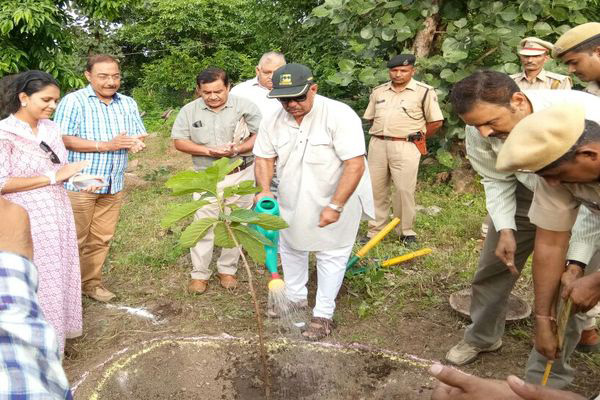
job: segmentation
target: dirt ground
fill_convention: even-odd
[[[108,305],[84,299],[84,335],[68,342],[64,364],[77,399],[111,400],[116,399],[262,399],[261,376],[256,353],[256,324],[246,274],[241,267],[237,275],[241,285],[234,291],[223,290],[214,278],[205,294],[198,296],[186,294],[186,287],[191,266],[189,256],[183,255],[175,263],[153,271],[131,271],[127,266],[109,262],[104,274],[106,286],[118,294],[117,299]],[[428,399],[434,383],[425,370],[435,360],[443,360],[446,351],[459,341],[468,322],[449,307],[447,299],[452,291],[469,286],[455,287],[439,278],[422,289],[424,299],[433,290],[441,294],[442,301],[427,303],[421,298],[402,298],[392,287],[382,298],[383,305],[365,318],[359,318],[357,311],[360,298],[345,282],[337,299],[336,320],[339,327],[323,342],[330,347],[300,345],[297,335],[281,334],[276,323],[266,321],[274,399]],[[528,320],[508,325],[503,347],[497,352],[482,355],[477,361],[463,369],[478,376],[503,379],[510,374],[522,374],[531,347],[530,338],[532,325]],[[578,370],[572,390],[588,395],[600,389],[600,380],[589,362],[578,355],[572,365]],[[267,276],[253,272],[263,310],[267,302]],[[152,164],[154,170],[160,166],[181,168],[188,161],[167,148],[168,163]],[[314,304],[316,274],[313,269],[309,282],[309,304]],[[403,267],[407,272],[416,274],[422,266],[417,263]],[[129,197],[146,187],[143,183],[127,192]],[[530,300],[531,293],[523,293],[524,297]]]
[[[164,345],[147,353],[110,377],[95,398],[91,395],[110,366],[136,352],[148,348],[151,341],[165,338],[222,335],[256,341],[254,321],[246,284],[231,293],[218,288],[215,281],[208,293],[189,302],[174,300],[184,289],[185,271],[179,270],[170,281],[157,282],[145,288],[133,288],[124,283],[110,282],[110,287],[147,293],[148,299],[130,309],[115,308],[86,300],[84,312],[85,335],[69,343],[65,367],[72,383],[77,385],[75,399],[166,399],[170,398],[237,399],[261,399],[259,364],[255,346],[232,344],[217,346],[202,346],[202,340],[165,341]],[[385,314],[365,320],[358,319],[344,301],[347,294],[342,293],[338,308],[338,328],[325,343],[368,346],[373,352],[364,351],[347,354],[341,352],[320,353],[292,345],[292,351],[271,351],[269,360],[277,399],[428,399],[433,383],[425,370],[432,360],[442,360],[446,351],[459,340],[466,322],[446,305],[425,311],[407,306],[397,315]],[[505,336],[503,348],[497,352],[483,355],[478,361],[463,369],[479,376],[498,378],[523,371],[530,345],[517,337]],[[589,394],[598,388],[597,379],[585,363],[575,361],[578,372],[574,390]],[[232,317],[218,311],[223,301],[244,302],[246,306],[240,316]],[[267,335],[272,341],[282,337],[274,323],[267,320]],[[395,352],[398,362],[377,354],[378,349]],[[174,296],[152,296],[157,290],[156,285],[173,292]],[[318,397],[314,387],[326,388]],[[264,289],[261,297],[266,307]],[[142,307],[149,315],[140,313]],[[314,299],[314,286],[310,292]]]
[[[236,399],[259,400],[265,398],[263,374],[255,343],[226,337],[218,338],[195,338],[154,340],[136,346],[123,355],[120,362],[108,363],[106,368],[92,371],[77,389],[78,397],[85,398],[96,396],[101,399]],[[281,339],[269,342],[270,393],[273,399],[419,399],[430,394],[429,385],[423,386],[417,363],[407,361],[393,354],[369,351],[363,348],[334,346]]]

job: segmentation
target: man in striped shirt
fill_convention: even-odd
[[[87,87],[66,95],[59,104],[54,119],[61,128],[65,145],[69,151],[68,158],[69,162],[89,160],[90,164],[82,173],[103,177],[106,185],[93,193],[83,192],[69,182],[65,184],[72,204],[78,237],[82,283],[82,292],[95,300],[107,302],[116,296],[103,286],[101,278],[101,270],[108,253],[110,241],[114,235],[122,202],[122,191],[129,152],[137,152],[144,148],[143,138],[146,132],[138,111],[137,105],[133,99],[117,92],[120,86],[121,79],[119,62],[114,57],[106,55],[95,55],[88,59],[85,75],[90,84]]]
[[[557,104],[567,103],[583,105],[589,118],[600,122],[600,98],[576,91],[548,90],[521,91],[513,80],[507,75],[492,71],[479,71],[455,84],[450,97],[454,109],[465,123],[472,126],[467,128],[466,144],[468,157],[475,170],[483,177],[487,208],[492,220],[472,285],[471,317],[473,322],[466,330],[463,340],[448,352],[446,359],[455,365],[464,365],[476,359],[479,353],[498,350],[502,344],[508,296],[533,248],[536,228],[527,217],[538,178],[530,174],[501,172],[495,168],[497,156],[506,138],[517,123],[526,116]],[[555,363],[549,385],[556,387],[565,387],[573,379],[573,370],[566,362],[579,339],[585,318],[579,314],[568,332],[565,348],[559,360]],[[595,242],[589,239],[598,231],[594,225],[583,222],[575,226],[569,249],[568,260],[596,265],[597,261],[590,262],[595,249]],[[539,383],[547,359],[533,349],[526,367],[526,380]]]

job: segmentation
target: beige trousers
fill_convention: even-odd
[[[73,211],[77,232],[79,251],[82,286],[82,291],[86,292],[101,284],[101,271],[109,250],[109,244],[114,235],[119,217],[123,196],[122,192],[114,194],[100,194],[68,191]]]
[[[211,276],[210,264],[213,256],[214,238],[214,232],[212,228],[191,250],[191,257],[193,268],[191,274],[192,279],[208,280]],[[240,255],[238,248],[223,248],[217,262],[217,272],[224,274],[234,275],[237,270],[237,265]],[[254,181],[254,165],[250,165],[245,169],[237,173],[229,175],[218,185],[218,190],[222,191],[224,187],[234,185],[246,180],[250,180]],[[194,219],[197,220],[204,218],[211,217],[216,218],[219,214],[219,210],[217,204],[210,204],[203,207],[195,213]],[[253,195],[245,195],[243,196],[232,196],[227,200],[227,204],[235,204],[242,208],[251,209],[253,202]],[[200,193],[194,193],[194,200],[200,199]]]
[[[394,190],[391,195],[391,201],[393,208],[393,214],[401,219],[401,225],[396,230],[399,235],[416,235],[413,229],[416,214],[414,197],[417,180],[418,167],[421,155],[416,146],[412,142],[383,140],[376,137],[371,137],[368,154],[368,162],[373,191],[375,210],[375,221],[369,221],[369,238],[384,228],[389,221],[390,197],[390,187],[393,182]]]

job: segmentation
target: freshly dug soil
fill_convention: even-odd
[[[115,400],[120,399],[150,399],[260,400],[265,399],[260,361],[255,343],[238,339],[187,338],[154,340],[125,351],[120,356],[90,372],[76,389],[75,399]],[[353,399],[421,399],[430,397],[432,383],[424,369],[425,364],[394,354],[328,344],[313,344],[282,339],[268,343],[272,388],[272,399],[327,399],[332,400]]]

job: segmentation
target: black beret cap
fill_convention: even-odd
[[[414,66],[415,62],[416,62],[416,58],[414,55],[410,54],[399,54],[401,55],[397,55],[388,61],[387,66],[389,68],[393,68],[399,66],[405,66],[409,65]]]

